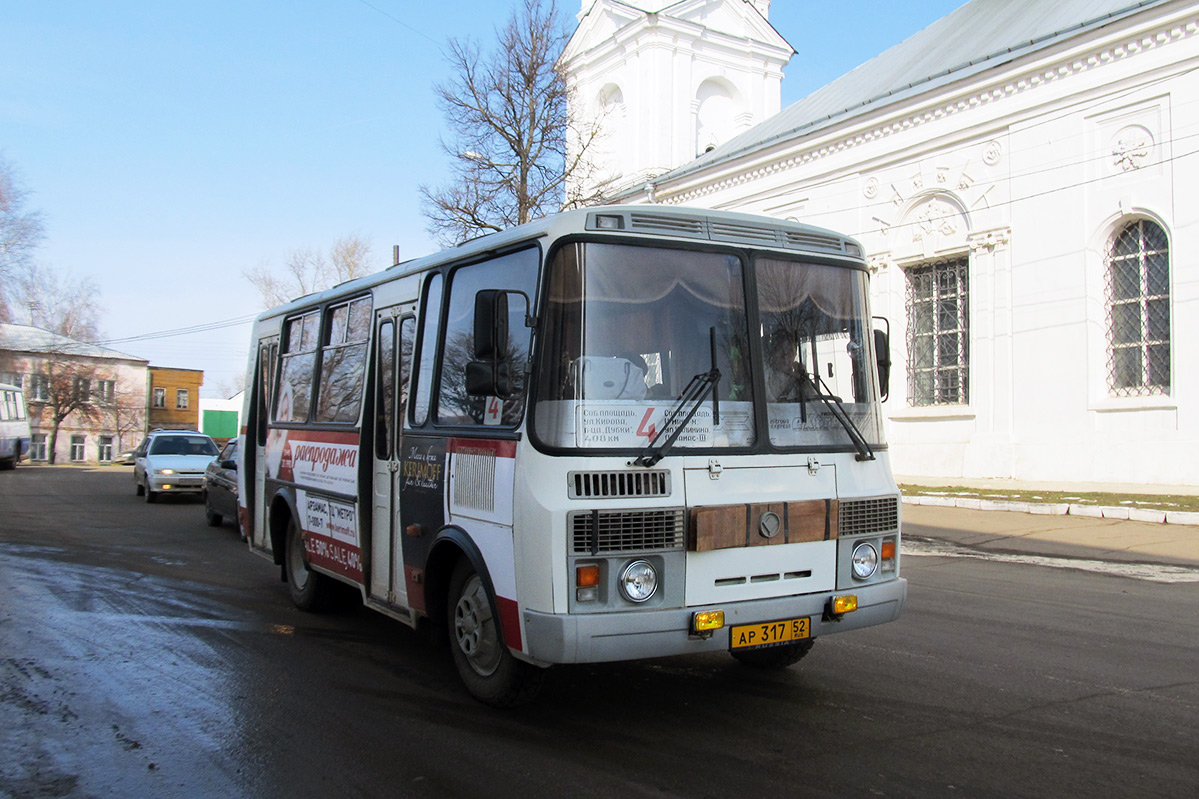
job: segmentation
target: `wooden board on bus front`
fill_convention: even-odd
[[[837,538],[837,525],[838,502],[834,498],[784,503],[765,503],[717,506],[704,506],[692,508],[690,516],[690,547],[692,551],[707,551],[720,549],[830,540]]]

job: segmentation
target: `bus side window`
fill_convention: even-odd
[[[375,438],[375,455],[378,460],[389,460],[392,456],[394,443],[395,401],[395,322],[389,319],[384,321],[379,325]]]
[[[441,273],[432,273],[426,282],[425,295],[421,311],[422,322],[420,335],[418,363],[412,386],[413,399],[411,421],[414,426],[421,426],[427,420],[430,408],[432,389],[432,381],[438,343],[437,335],[440,318],[443,279]]]
[[[404,418],[409,400],[409,386],[412,374],[412,362],[416,333],[416,321],[414,316],[407,316],[401,320],[400,337],[399,415],[400,420]]]
[[[281,361],[279,387],[274,400],[274,422],[307,422],[309,415],[319,337],[320,310],[287,320],[284,339],[285,345]]]
[[[445,348],[436,415],[438,424],[474,425],[485,424],[485,409],[489,402],[500,410],[500,417],[494,422],[503,425],[517,425],[523,413],[524,399],[524,368],[528,360],[532,333],[525,323],[526,313],[533,312],[519,295],[514,295],[508,305],[506,356],[510,363],[512,391],[506,399],[471,396],[466,389],[466,366],[475,356],[474,326],[476,295],[483,290],[496,289],[517,290],[529,297],[535,296],[539,257],[538,249],[526,249],[455,269],[452,273],[446,315]]]

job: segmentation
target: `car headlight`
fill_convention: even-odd
[[[658,576],[653,566],[645,560],[637,560],[628,564],[622,571],[619,582],[620,589],[625,598],[634,603],[641,603],[650,599],[656,592],[658,585]]]
[[[864,580],[871,577],[877,569],[879,560],[877,551],[871,543],[861,542],[853,549],[851,560],[853,574],[856,578]]]
[[[175,470],[168,468],[164,468],[166,469],[161,469],[155,470],[155,474],[166,475],[171,475],[175,474]]]

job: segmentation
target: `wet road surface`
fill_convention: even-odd
[[[477,704],[461,690],[447,653],[421,634],[352,604],[319,617],[295,611],[273,565],[248,553],[232,527],[207,528],[201,504],[187,498],[147,505],[134,495],[130,469],[44,468],[0,473],[0,797],[165,797],[748,796],[1189,796],[1199,779],[1199,593],[1193,583],[1166,583],[937,554],[904,557],[911,595],[905,617],[892,625],[821,640],[807,659],[783,672],[753,672],[720,655],[555,669],[536,705],[502,713]]]

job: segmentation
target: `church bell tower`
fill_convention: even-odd
[[[635,186],[705,153],[780,110],[782,70],[795,51],[769,23],[770,0],[582,0],[577,28],[566,47],[561,61],[572,92],[571,114],[577,128],[598,124],[601,132],[589,149],[597,180],[610,181],[610,191]]]

